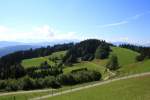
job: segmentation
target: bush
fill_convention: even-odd
[[[144,56],[140,55],[136,57],[136,61],[142,61],[146,58]]]
[[[92,54],[88,54],[84,56],[81,58],[81,60],[86,61],[90,61],[94,59],[94,55]]]
[[[99,72],[95,71],[85,70],[81,70],[83,71],[79,71],[67,74],[62,74],[57,77],[58,82],[62,84],[63,85],[73,85],[81,83],[89,82],[93,81],[97,81],[101,79],[101,74]]]
[[[57,82],[58,81],[54,78],[56,77],[50,76],[46,77],[44,79],[44,85],[47,87],[57,88],[61,87],[61,84]]]
[[[4,80],[0,80],[0,89],[5,89],[7,85],[7,82]]]
[[[79,71],[87,71],[89,69],[85,68],[79,68],[81,69],[76,69],[71,71],[71,73],[75,73]]]
[[[35,87],[35,80],[32,78],[28,76],[24,76],[26,77],[22,78],[23,86],[23,90],[26,90],[35,89],[36,85]]]
[[[15,91],[19,90],[19,86],[20,86],[18,82],[15,80],[11,80],[11,79],[7,81],[7,86],[4,88],[8,91]]]
[[[95,54],[95,58],[98,59],[103,59],[108,58],[109,54],[110,50],[111,51],[109,46],[107,45],[100,45],[96,50]]]
[[[117,56],[113,54],[114,55],[111,55],[109,60],[106,66],[107,68],[111,70],[115,70],[119,68],[118,60]]]

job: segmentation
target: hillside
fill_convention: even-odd
[[[19,90],[28,90],[48,88],[54,88],[59,91],[59,90],[67,88],[71,88],[73,86],[78,87],[78,85],[82,85],[86,84],[87,86],[91,82],[95,81],[95,83],[99,82],[113,78],[119,78],[119,77],[137,73],[150,72],[150,60],[146,59],[138,63],[135,58],[140,54],[129,49],[118,47],[114,47],[108,44],[103,41],[95,40],[87,40],[80,43],[70,46],[68,44],[67,48],[62,45],[57,46],[38,49],[39,50],[37,53],[36,49],[32,51],[19,52],[22,57],[27,56],[27,58],[20,61],[22,66],[14,65],[9,68],[17,68],[16,73],[18,76],[18,69],[22,71],[26,71],[25,73],[26,75],[17,80],[13,79],[9,80],[5,80],[1,82],[0,87],[2,89],[10,91]],[[136,95],[135,93],[131,94],[128,88],[134,88],[139,86],[145,84],[150,81],[147,77],[150,77],[150,76],[146,76],[146,79],[145,77],[126,80],[121,80],[118,82],[113,82],[109,84],[104,85],[79,91],[80,92],[69,93],[65,95],[54,97],[52,97],[52,100],[63,98],[62,99],[66,100],[66,95],[72,95],[73,97],[68,99],[70,100],[79,99],[79,97],[83,100],[91,100],[92,97],[95,97],[94,100],[105,99],[103,100],[108,100],[106,93],[108,91],[110,97],[116,96],[113,100],[117,100],[125,94],[123,100],[129,97],[132,99],[138,96],[143,96],[143,94],[140,95]],[[110,60],[111,56],[115,54],[117,56],[120,68],[115,70],[106,69],[106,66]],[[109,52],[107,58],[96,58],[97,51],[100,56],[100,51],[106,54],[105,50]],[[19,57],[18,52],[14,55],[14,54],[5,56],[9,58]],[[89,46],[92,42],[99,43],[94,48]],[[122,90],[117,98],[116,92],[120,91]],[[33,51],[36,55],[30,57],[30,53],[32,56]],[[147,85],[145,87],[141,88],[142,94],[144,89]],[[137,81],[141,84],[134,85]],[[120,86],[127,84],[124,88]],[[134,91],[139,92],[139,90],[131,90]],[[40,93],[38,94],[44,95],[44,93]],[[22,94],[21,97],[26,98]],[[45,95],[49,94],[46,91]],[[5,87],[2,86],[7,83]],[[32,97],[37,97],[37,93],[36,95]],[[20,66],[23,69],[19,69]],[[37,55],[40,53],[42,55]],[[64,60],[65,56],[67,58]],[[31,84],[28,84],[28,80],[29,82]],[[142,81],[141,83],[138,81]],[[145,98],[142,100],[146,100]],[[45,55],[46,52],[46,57]]]
[[[137,55],[138,55],[140,54],[136,52],[128,49],[117,47],[112,47],[112,53],[116,54],[118,58],[120,66],[122,66],[130,64],[137,62],[136,61],[135,59]]]
[[[96,59],[92,61],[82,61],[79,63],[74,64],[72,67],[68,67],[64,69],[64,72],[67,73],[71,72],[73,70],[82,68],[86,68],[99,71],[100,72],[104,75],[102,76],[107,76],[108,74],[109,73],[104,73],[105,69],[105,65],[107,64],[108,59],[102,60]],[[112,51],[111,54],[116,54],[118,58],[119,63],[122,69],[126,64],[127,67],[130,63],[131,64],[135,63],[135,58],[138,54],[138,53],[128,49],[117,47],[111,47]],[[131,70],[132,72],[132,69]]]
[[[135,58],[138,54],[138,53],[128,49],[117,47],[111,47],[112,51],[111,54],[116,54],[118,57],[119,63],[121,67],[120,71],[123,73],[123,71],[125,71],[130,68],[130,69],[132,73],[132,67],[131,69],[128,65],[134,64],[135,66],[139,64],[136,64]],[[63,68],[64,73],[69,73],[73,70],[84,68],[86,68],[90,70],[96,70],[102,73],[104,77],[108,75],[108,73],[104,73],[105,69],[105,66],[108,60],[107,59],[103,60],[95,59],[92,61],[82,61],[78,63],[73,64],[70,68],[70,66],[65,66],[64,70]],[[48,59],[52,57],[56,57],[60,58],[60,56],[64,56],[66,52],[67,51],[59,51],[61,52],[56,52],[51,55],[43,57],[34,58],[30,59],[26,59],[22,61],[22,65],[26,68],[34,66],[38,66],[45,61],[47,61],[50,65],[54,65],[55,63],[52,61]]]
[[[148,75],[149,76],[145,76],[134,78],[112,82],[108,84],[103,85],[90,88],[82,90],[75,92],[62,95],[58,96],[56,96],[46,99],[41,99],[44,100],[76,100],[149,100],[150,98],[150,86],[149,88],[150,80],[150,76]]]

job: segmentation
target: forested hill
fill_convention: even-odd
[[[73,47],[74,44],[73,43],[70,43],[66,44],[61,44],[55,45],[51,47],[50,46],[44,47],[43,47],[36,49],[33,50],[33,49],[21,51],[18,51],[7,55],[0,58],[0,78],[4,79],[6,78],[8,78],[12,75],[10,74],[12,67],[12,65],[16,65],[20,68],[18,68],[20,72],[21,73],[23,69],[23,68],[20,64],[23,59],[28,59],[32,58],[45,56],[49,55],[54,52],[66,50],[71,49],[69,48]],[[19,75],[18,77],[20,77]]]
[[[110,50],[111,52],[110,48],[110,44],[111,46],[113,45],[106,42],[102,40],[93,39],[89,39],[89,40],[82,41],[79,43],[78,43],[74,46],[72,47],[74,48],[69,49],[66,55],[63,60],[63,63],[68,64],[74,63],[78,61],[77,60],[78,58],[85,61],[88,60],[93,60],[95,56],[95,52],[101,52],[101,51],[104,53],[98,54],[100,57],[101,58],[107,58],[109,54]]]

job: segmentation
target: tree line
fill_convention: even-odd
[[[48,88],[59,88],[65,85],[73,85],[81,83],[89,82],[93,81],[97,81],[101,79],[101,75],[100,73],[96,71],[84,70],[79,70],[81,71],[76,71],[73,73],[64,74],[60,74],[57,76],[56,77],[52,76],[47,76],[43,78],[33,78],[29,76],[21,77],[23,78],[15,79],[1,80],[0,83],[0,90],[10,91],[25,90],[37,89]]]

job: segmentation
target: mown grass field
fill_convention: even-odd
[[[150,85],[149,87],[150,81],[150,76],[141,76],[143,77],[139,77],[130,79],[122,80],[103,85],[78,91],[75,92],[62,95],[49,98],[43,100],[150,100]]]
[[[56,64],[54,62],[49,60],[50,57],[55,57],[60,58],[61,56],[65,56],[63,55],[67,52],[65,51],[59,51],[61,52],[56,52],[51,54],[51,55],[43,57],[39,57],[30,59],[26,59],[22,61],[22,65],[26,68],[36,66],[40,66],[40,64],[46,61],[51,65],[52,65]]]

